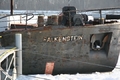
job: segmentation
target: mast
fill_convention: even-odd
[[[10,4],[10,8],[11,8],[10,14],[13,15],[13,10],[14,4],[14,0],[11,0]]]

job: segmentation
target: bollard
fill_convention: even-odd
[[[22,34],[18,33],[16,34],[15,35],[16,46],[18,50],[19,49],[17,52],[17,77],[20,75],[22,75]]]

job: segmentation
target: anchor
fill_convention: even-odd
[[[90,47],[94,50],[101,50],[104,46],[108,39],[108,35],[106,35],[102,41],[102,45],[100,45],[100,41],[98,39],[97,41],[95,35],[92,35],[91,40],[92,46]]]

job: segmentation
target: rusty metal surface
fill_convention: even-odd
[[[48,62],[46,63],[45,74],[52,74],[53,72],[54,66],[54,62]]]
[[[104,25],[88,26],[90,27],[86,26],[82,27],[81,26],[68,28],[68,27],[59,26],[49,27],[34,30],[22,31],[18,33],[22,33],[23,37],[23,62],[23,74],[33,74],[42,73],[42,75],[45,71],[46,65],[46,63],[50,62],[54,62],[54,65],[53,74],[66,73],[81,73],[85,72],[104,71],[111,71],[115,66],[116,65],[119,53],[119,38],[120,32],[119,34],[120,24],[102,24]],[[108,41],[105,44],[104,48],[100,50],[93,50],[91,47],[91,36],[94,34],[96,37],[96,39],[100,39],[100,41],[104,40],[104,36],[107,35],[109,39],[105,39]],[[6,32],[2,34],[3,36],[2,41],[2,45],[5,46],[15,46],[14,36],[16,32],[12,31],[13,32],[9,31],[11,32]],[[107,67],[104,67],[107,66],[112,66],[111,68]],[[99,66],[100,65],[105,65],[106,66]],[[98,65],[94,65],[96,64],[100,64]]]

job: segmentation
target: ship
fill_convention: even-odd
[[[52,15],[48,16],[47,20],[45,21],[43,15],[39,15],[38,18],[38,25],[20,24],[11,24],[9,28],[2,32],[0,34],[2,36],[1,41],[1,45],[4,47],[8,47],[15,46],[15,34],[17,33],[21,33],[22,35],[22,53],[23,51],[22,57],[23,63],[22,61],[23,67],[23,74],[44,74],[48,72],[51,72],[51,74],[69,74],[82,73],[103,72],[112,71],[115,67],[118,59],[120,48],[120,23],[119,21],[120,15],[112,15],[114,14],[108,15],[106,14],[104,19],[102,16],[102,10],[114,9],[118,9],[118,7],[114,6],[114,8],[109,7],[109,8],[102,9],[104,8],[83,10],[83,12],[94,11],[99,11],[100,13],[100,17],[98,18],[94,18],[94,16],[88,16],[88,15],[84,13],[85,14],[77,13],[80,11],[75,6],[67,5],[68,6],[63,6],[62,11],[62,13],[58,15]],[[27,18],[26,21],[27,23]]]

